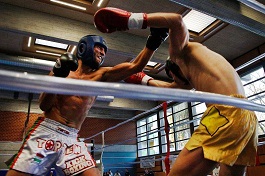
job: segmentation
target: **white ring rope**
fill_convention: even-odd
[[[121,163],[123,162],[112,164],[108,164],[105,166],[111,166],[120,165],[135,164],[140,164],[141,162],[142,161],[137,161],[135,162],[125,162]],[[154,161],[161,161],[165,159],[163,158],[158,158],[156,159],[152,160]],[[173,157],[173,159],[177,156],[171,156],[168,158],[172,159]],[[164,157],[163,154],[162,157]]]
[[[137,139],[143,137],[159,132],[164,131],[165,127],[162,127],[162,128],[155,130],[150,131],[152,132],[148,132],[145,134],[143,134],[133,138],[127,139],[123,141],[120,141],[120,142],[109,145],[102,146],[101,148],[95,148],[94,151],[101,150],[105,148],[110,147],[116,145],[123,144],[129,141]],[[171,127],[169,127],[169,129],[173,129],[180,126],[192,123],[199,120],[201,118],[195,118],[195,119],[188,121],[179,123],[179,124],[174,125]]]
[[[102,170],[104,170],[103,159],[103,155],[105,144],[105,142],[104,137],[105,139],[104,134],[104,130],[102,133],[102,151],[100,157],[100,161]],[[103,176],[103,172],[102,175]],[[95,150],[94,149],[94,151],[95,151]]]
[[[148,132],[145,134],[140,135],[136,137],[127,139],[110,145],[105,145],[101,147],[97,148],[95,147],[93,151],[104,150],[106,148],[117,145],[123,144],[136,139],[143,137],[159,132],[164,131],[165,127],[162,127],[162,128],[155,130],[150,131],[152,132]],[[173,129],[177,127],[192,123],[196,121],[198,121],[202,118],[199,117],[197,118],[195,118],[195,119],[184,122],[182,122],[172,126],[173,127],[169,127],[169,129]],[[108,129],[101,132],[94,135],[92,136],[94,137],[105,132],[106,131],[110,131],[108,130]],[[264,143],[260,142],[259,141],[258,145],[262,145],[265,144],[265,141]],[[85,138],[85,140],[88,139],[92,138],[90,136],[89,138]],[[125,123],[120,123],[121,125]]]
[[[246,100],[223,95],[198,91],[193,91],[178,89],[167,88],[151,87],[139,85],[135,85],[122,83],[111,83],[91,81],[85,80],[69,79],[47,76],[32,74],[28,74],[17,72],[2,70],[0,70],[0,78],[1,76],[0,89],[20,91],[35,93],[39,93],[44,92],[51,93],[72,95],[89,96],[107,95],[122,98],[138,99],[147,100],[161,101],[170,100],[180,102],[201,102],[223,104],[235,106],[246,109],[250,110],[255,111],[265,112],[265,106]]]
[[[117,124],[117,125],[111,127],[106,129],[107,130],[104,130],[96,134],[94,134],[94,135],[84,139],[84,140],[88,140],[93,138],[97,136],[103,132],[106,132],[116,128],[135,119],[151,112],[158,109],[158,108],[162,107],[162,104],[159,105],[149,110],[139,114],[131,118],[129,118],[129,119]],[[171,101],[168,101],[169,104]]]

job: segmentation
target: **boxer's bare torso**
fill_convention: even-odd
[[[39,100],[40,107],[44,112],[44,117],[52,119],[73,128],[80,129],[82,124],[86,117],[88,112],[94,103],[96,98],[95,96],[87,96],[87,97],[72,95],[63,95],[63,89],[61,94],[52,94],[42,93]],[[81,60],[78,61],[79,63],[78,69],[75,71],[70,73],[66,79],[79,79],[92,81],[115,82],[120,81],[124,79],[134,73],[142,70],[142,69],[146,64],[150,57],[151,58],[154,52],[150,50],[145,48],[140,53],[133,62],[127,63],[122,63],[117,65],[113,67],[101,67],[97,70],[92,70],[87,66],[83,64]],[[96,49],[94,52],[97,54]]]
[[[226,95],[238,94],[245,95],[243,87],[240,78],[232,66],[228,63],[226,59],[220,55],[210,50],[206,47],[199,43],[189,42],[187,46],[183,50],[180,57],[176,57],[176,62],[180,67],[181,70],[185,76],[189,81],[192,87],[199,91],[215,93]]]
[[[50,98],[50,101],[46,108],[44,112],[44,117],[49,118],[59,122],[70,127],[77,128],[75,129],[80,129],[82,124],[84,121],[86,117],[88,112],[94,103],[96,98],[96,96],[84,96],[70,95],[56,94],[52,94],[53,98]],[[80,79],[94,81],[99,81],[102,79],[103,75],[106,71],[110,69],[109,67],[102,67],[97,70],[98,71],[93,71],[88,69],[85,71],[80,71],[80,69],[74,72],[70,72],[69,76],[66,78],[73,79]],[[48,95],[44,93],[40,95],[40,102],[41,104],[42,96]]]

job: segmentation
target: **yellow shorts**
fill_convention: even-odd
[[[192,136],[188,142],[185,147],[189,150],[192,150],[201,147],[203,148],[204,158],[232,166],[233,164],[240,165],[255,165],[255,159],[257,148],[258,139],[257,138],[257,125],[258,121],[254,112],[247,110],[238,108],[233,106],[212,104],[208,106],[206,111],[204,113],[199,126],[194,132]],[[243,96],[233,96],[243,98]]]

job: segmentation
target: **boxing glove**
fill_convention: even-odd
[[[148,85],[148,81],[153,79],[153,78],[147,75],[143,72],[139,72],[137,73],[132,75],[124,80],[126,83],[132,83],[137,84]]]
[[[151,26],[150,31],[151,32],[150,35],[149,35],[146,43],[146,47],[150,49],[151,50],[155,51],[164,41],[168,38],[169,30],[168,28],[152,28]]]
[[[147,14],[145,13],[132,13],[121,9],[109,7],[107,7],[99,10],[95,13],[94,18],[94,24],[96,28],[100,31],[104,33],[111,33],[115,31],[123,31],[131,29],[146,29],[147,27]]]
[[[53,68],[53,70],[54,76],[61,77],[67,77],[69,75],[70,71],[76,71],[78,67],[78,61],[77,57],[72,54],[68,53],[64,53],[57,59]]]

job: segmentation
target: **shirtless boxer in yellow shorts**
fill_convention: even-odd
[[[257,136],[256,131],[257,123],[257,119],[254,112],[230,106],[211,104],[207,104],[207,109],[202,118],[200,125],[195,131],[183,150],[181,151],[168,176],[191,176],[206,175],[212,171],[218,162],[220,164],[220,176],[230,176],[243,175],[246,165],[254,165],[257,145]],[[239,75],[223,56],[211,50],[199,43],[193,42],[189,42],[189,32],[180,15],[175,13],[150,13],[145,15],[147,18],[147,26],[152,27],[169,29],[169,60],[167,60],[166,69],[169,76],[173,78],[174,82],[170,83],[152,79],[147,80],[149,86],[167,87],[187,89],[195,89],[199,91],[221,94],[241,98],[245,98],[245,93]],[[131,13],[120,9],[110,8],[105,8],[98,11],[95,16],[95,26],[102,32],[110,33],[119,30],[126,30],[136,28],[140,29],[143,27],[139,23],[139,14]],[[127,18],[134,18],[134,21],[131,20],[130,26],[118,25],[114,24],[112,20],[117,21],[126,21]],[[138,77],[144,77],[143,71],[141,74],[135,74],[126,81],[133,83],[137,82]],[[117,17],[117,13],[122,14]]]

